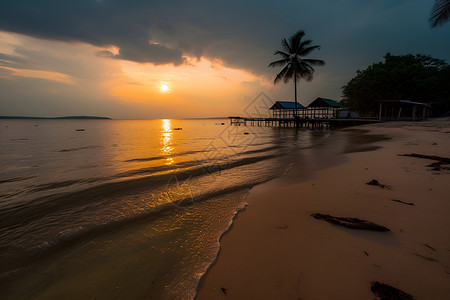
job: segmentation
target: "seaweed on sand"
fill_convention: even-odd
[[[432,167],[432,169],[430,170],[437,171],[441,171],[441,169],[447,170],[450,168],[441,166],[450,164],[450,158],[443,157],[431,155],[426,155],[414,153],[410,153],[412,154],[398,154],[398,156],[405,156],[419,158],[433,160],[435,160],[435,162],[428,165],[426,166],[428,167]]]
[[[413,296],[403,291],[393,287],[387,284],[381,283],[377,281],[375,281],[371,283],[371,291],[378,297],[380,297],[376,299],[385,300],[414,300]]]
[[[363,220],[357,218],[345,217],[337,217],[325,214],[316,213],[311,216],[317,219],[326,221],[332,224],[343,226],[347,228],[353,229],[368,230],[384,232],[391,230],[386,227],[382,226],[369,221]]]

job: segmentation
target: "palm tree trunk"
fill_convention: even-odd
[[[299,127],[298,114],[298,109],[297,92],[297,76],[295,73],[294,77],[294,81],[295,97],[295,103],[294,118],[296,126],[297,127]]]
[[[297,115],[298,102],[297,101],[297,82],[296,78],[294,78],[294,82],[295,96],[295,115]]]

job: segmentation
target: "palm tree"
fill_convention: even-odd
[[[450,0],[436,0],[433,6],[430,16],[429,20],[431,24],[432,28],[442,25],[450,20]]]
[[[294,80],[295,100],[295,117],[298,117],[297,86],[297,82],[302,78],[308,81],[312,81],[314,70],[313,66],[322,66],[326,63],[322,60],[312,59],[304,59],[303,57],[308,55],[315,49],[320,50],[320,46],[317,45],[311,46],[312,40],[302,40],[305,34],[305,31],[298,31],[287,40],[283,38],[281,42],[283,51],[276,51],[273,55],[278,55],[282,58],[269,64],[269,67],[284,67],[277,75],[274,81],[275,84],[282,80],[286,83],[292,79]]]

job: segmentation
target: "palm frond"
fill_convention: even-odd
[[[289,67],[284,75],[284,83],[288,83],[290,79],[294,78],[295,80],[295,76],[298,74],[295,71],[295,69],[292,64],[287,66]]]
[[[305,35],[305,32],[303,31],[297,31],[296,35],[295,33],[292,40],[292,45],[294,49],[294,50],[300,48],[301,46],[302,39]]]
[[[285,59],[289,59],[290,57],[290,53],[288,53],[281,51],[280,52],[279,50],[275,52],[274,55],[279,55],[283,58]]]
[[[313,59],[304,59],[303,61],[310,65],[317,66],[321,66],[325,65],[325,62],[323,60]]]
[[[310,45],[312,42],[312,40],[304,40],[306,41],[302,41],[299,46],[299,49],[303,49]]]
[[[436,0],[436,1],[433,6],[430,16],[429,21],[431,23],[431,27],[434,28],[442,25],[450,20],[450,0]]]
[[[289,43],[286,39],[282,39],[282,42],[281,43],[283,48],[285,52],[290,53],[292,53],[292,48],[290,43],[289,45]]]
[[[313,75],[311,74],[306,74],[306,75],[302,77],[304,79],[309,82],[310,81],[312,81],[313,77]]]
[[[312,51],[316,50],[320,50],[320,46],[318,45],[314,45],[316,46],[312,46],[304,48],[302,50],[299,54],[299,55],[304,56],[305,56],[309,55]]]
[[[301,31],[298,31],[293,35],[289,38],[292,49],[292,52],[290,53],[296,53],[296,51],[294,51],[300,47],[300,45],[301,41],[305,34],[305,32],[300,30]]]
[[[302,62],[302,72],[300,74],[301,78],[303,78],[307,80],[309,80],[309,78],[312,78],[312,75],[314,72],[315,71],[313,67],[312,67],[306,63]]]
[[[269,67],[280,67],[286,65],[288,63],[286,59],[282,59],[277,61],[272,62],[267,66]]]
[[[286,75],[288,72],[290,66],[288,65],[286,65],[277,75],[274,81],[274,84],[278,83],[279,81],[284,80],[285,82]]]

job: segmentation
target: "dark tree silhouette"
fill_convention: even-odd
[[[281,44],[284,51],[277,50],[274,55],[278,55],[282,58],[269,64],[269,67],[284,67],[277,75],[274,81],[275,84],[282,80],[286,83],[292,79],[294,80],[295,100],[295,116],[298,116],[297,101],[297,81],[303,78],[308,81],[312,81],[314,70],[313,66],[321,66],[325,64],[324,60],[312,59],[307,59],[303,58],[315,50],[320,50],[320,46],[316,45],[311,45],[312,40],[302,40],[305,35],[305,31],[298,31],[287,40],[282,38]]]
[[[450,20],[450,0],[436,0],[433,6],[430,16],[429,20],[431,24],[432,28],[434,28],[442,25]]]
[[[364,70],[358,70],[356,76],[349,81],[343,88],[343,98],[341,104],[354,110],[365,116],[376,116],[379,111],[379,104],[376,100],[408,100],[427,103],[433,106],[433,116],[442,116],[450,112],[450,66],[443,60],[420,54],[414,55],[411,54],[399,56],[392,55],[388,52],[384,57],[384,61],[372,64]]]

